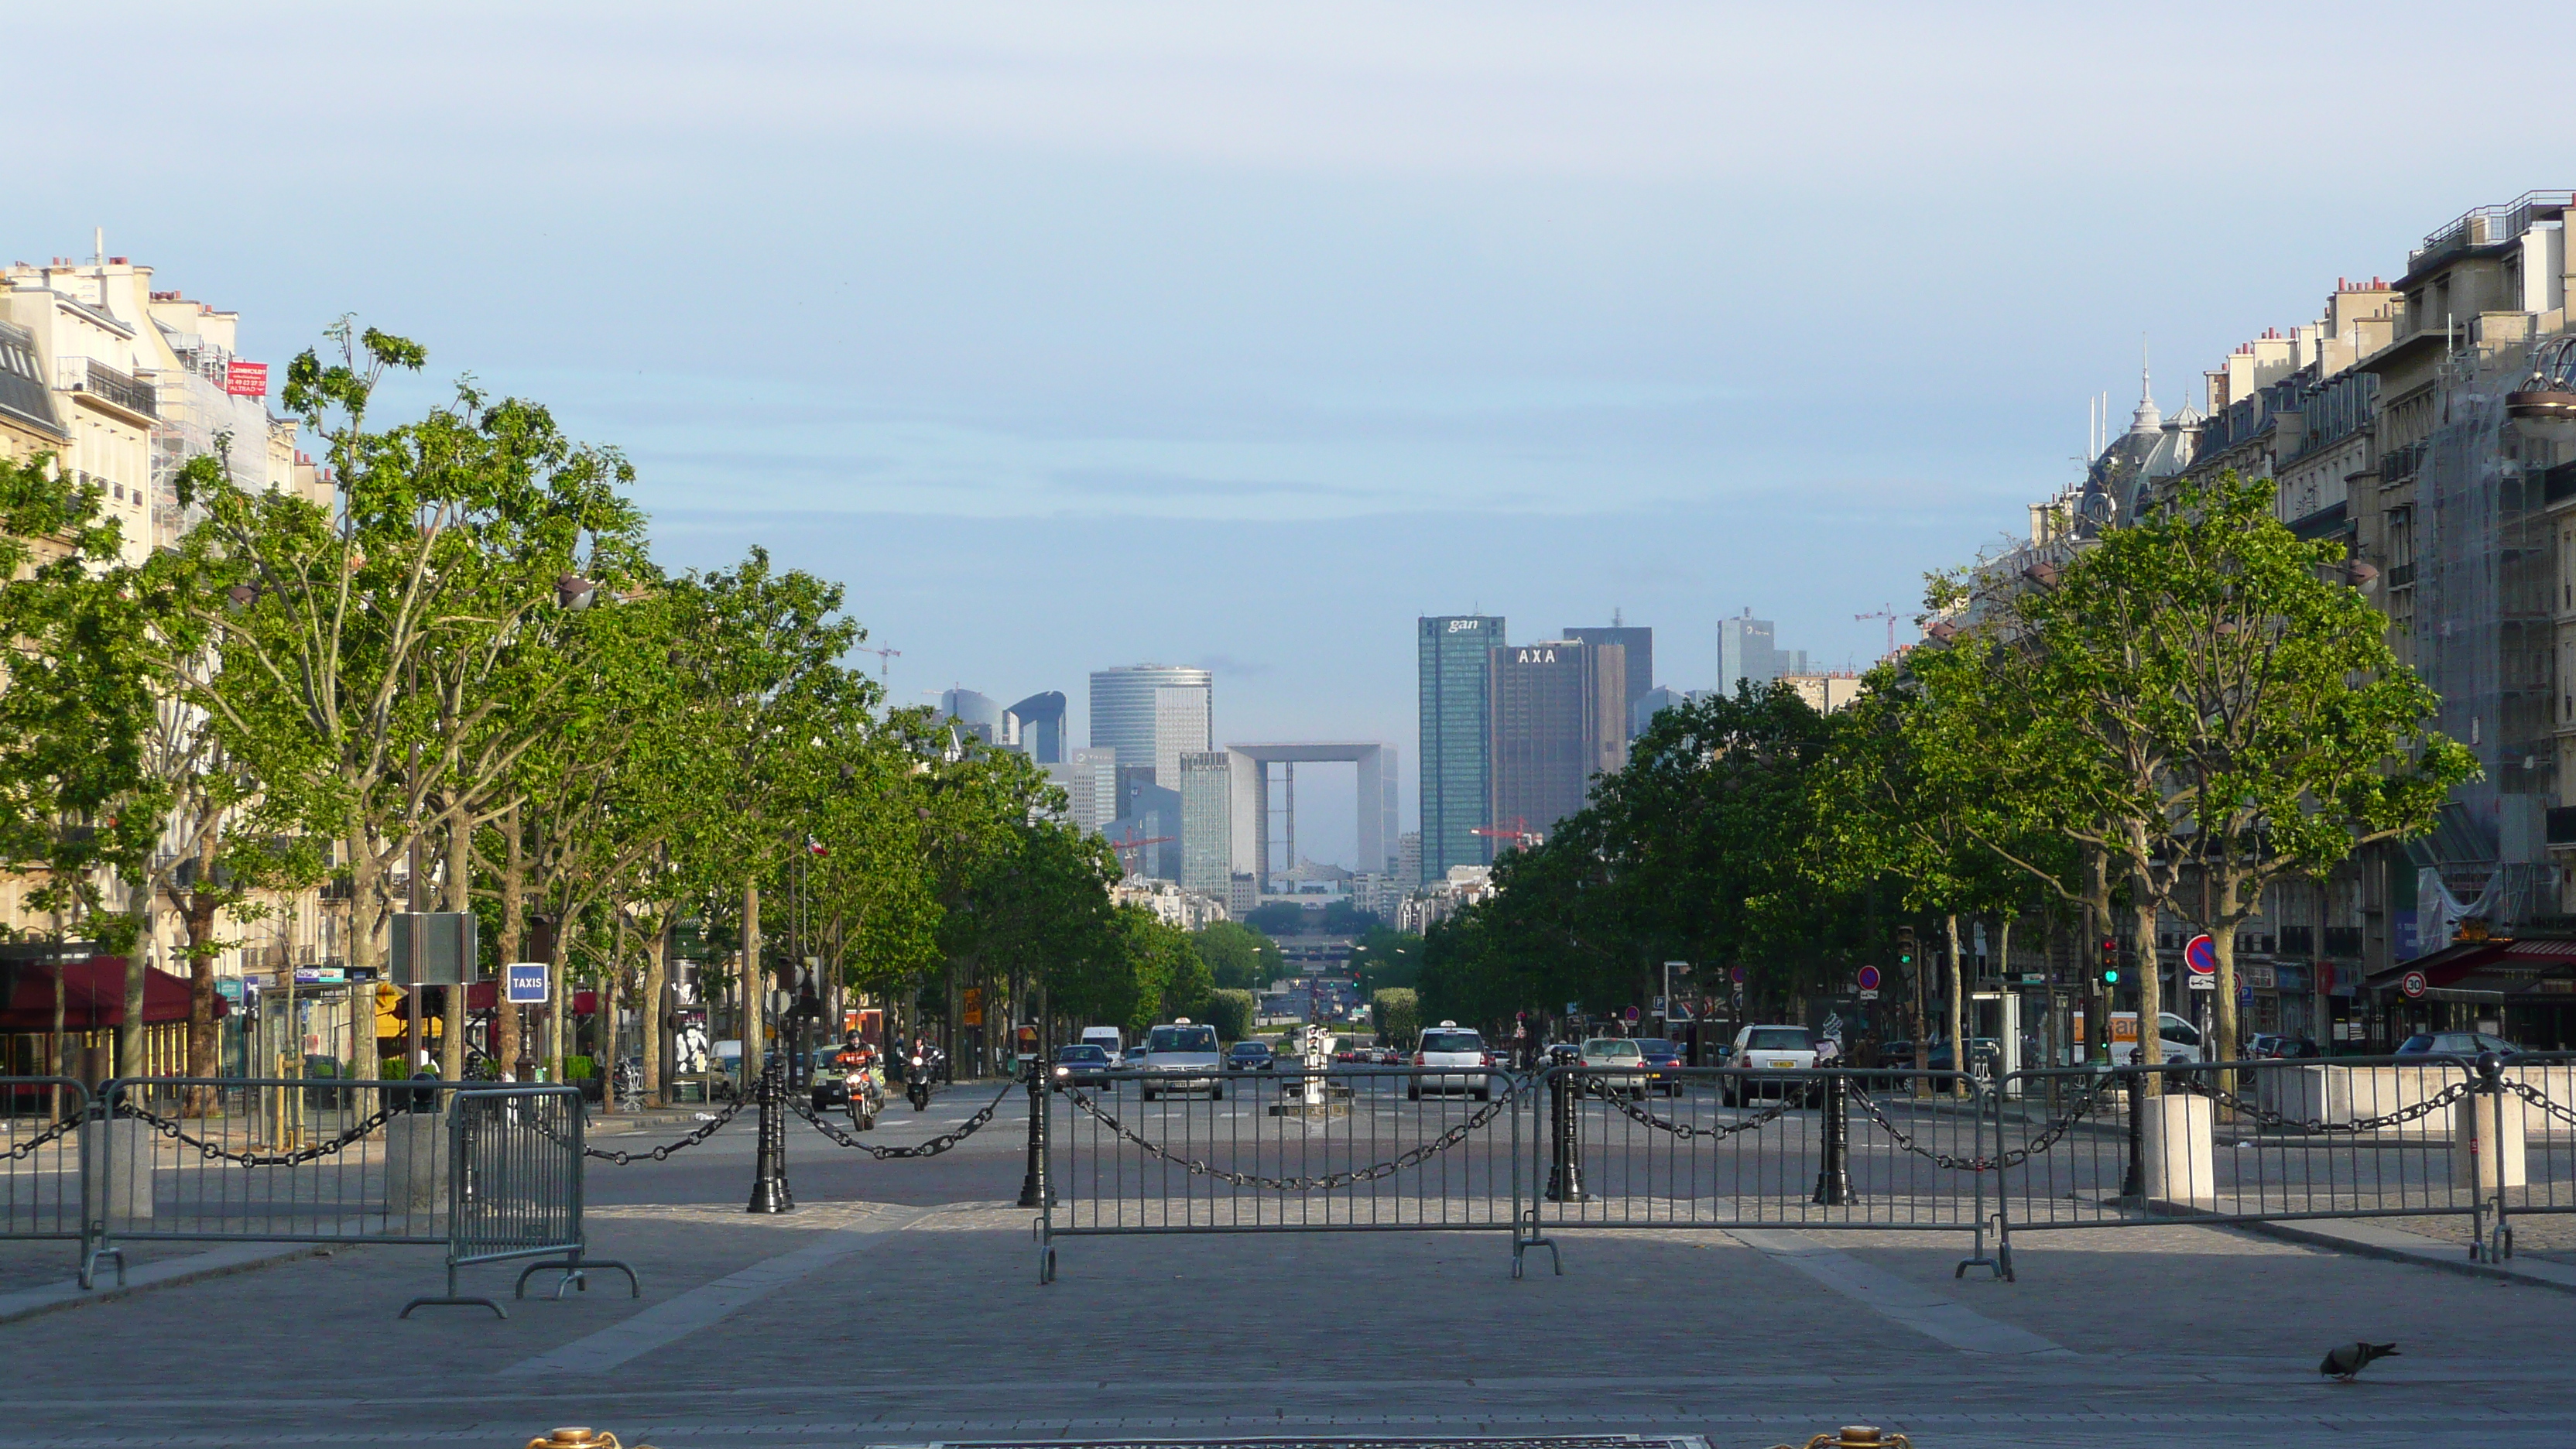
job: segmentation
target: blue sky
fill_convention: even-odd
[[[2412,242],[2465,208],[2576,181],[2563,86],[2481,61],[2470,112],[2432,106],[2446,36],[2533,56],[2572,53],[2576,10],[2457,4],[2428,40],[2420,6],[1677,5],[439,5],[244,5],[54,7],[12,19],[17,82],[0,240],[16,258],[88,253],[92,226],[172,286],[243,312],[247,353],[281,362],[343,311],[425,342],[433,368],[548,401],[579,435],[626,449],[673,562],[717,565],[753,543],[846,582],[903,702],[958,682],[1007,699],[1051,687],[1081,698],[1088,670],[1149,659],[1215,667],[1219,738],[1384,737],[1414,763],[1413,616],[1483,607],[1526,638],[1623,613],[1657,629],[1661,683],[1712,684],[1717,618],[1749,606],[1822,661],[1864,663],[1885,646],[1877,611],[2019,522],[2021,505],[2071,477],[2095,392],[2126,416],[2144,336],[2170,409],[2235,341],[2312,319],[2337,276],[2396,275]],[[1303,806],[1316,856],[1348,854],[1340,785]]]

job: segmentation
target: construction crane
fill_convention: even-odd
[[[1131,826],[1128,837],[1108,842],[1124,863],[1132,852],[1140,857],[1143,847],[1173,842],[1178,837],[1139,837],[1134,835]],[[1129,863],[1128,868],[1132,872],[1136,866]]]
[[[1508,826],[1497,824],[1470,828],[1472,833],[1498,841],[1510,840],[1514,849],[1532,848],[1544,842],[1543,833],[1528,829],[1525,817],[1514,817]]]
[[[859,645],[860,651],[879,655],[881,663],[881,682],[886,678],[891,657],[900,657],[902,651],[891,648],[877,648]]]
[[[1893,658],[1896,654],[1895,632],[1898,619],[1905,617],[1893,611],[1889,606],[1883,605],[1881,611],[1857,614],[1853,617],[1858,621],[1865,621],[1873,619],[1884,619],[1887,623],[1887,649],[1884,658]]]

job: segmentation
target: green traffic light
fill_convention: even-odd
[[[2116,969],[2106,969],[2104,973],[2104,980],[2106,984],[2116,984],[2120,976]]]

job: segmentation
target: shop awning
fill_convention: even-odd
[[[2425,997],[2438,1000],[2576,1005],[2576,938],[2540,938],[2456,943],[2440,952],[2376,972],[2368,978],[2368,988],[2374,995],[2402,995],[2405,977],[2420,972],[2426,984]]]
[[[5,1011],[0,1011],[0,1031],[19,1033],[52,1031],[56,975],[62,980],[65,1031],[82,1031],[123,1025],[127,961],[121,957],[104,956],[63,963],[24,962],[14,966],[15,986]],[[190,983],[183,977],[146,968],[144,1018],[146,1025],[180,1024],[188,1020]],[[228,1003],[218,995],[213,1004],[216,1017],[228,1014]]]

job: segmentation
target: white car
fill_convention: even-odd
[[[1603,1091],[1642,1100],[1646,1094],[1647,1077],[1642,1049],[1632,1039],[1595,1037],[1585,1040],[1580,1048],[1580,1064],[1592,1070]]]
[[[1475,1029],[1459,1027],[1454,1021],[1445,1021],[1422,1032],[1410,1064],[1422,1070],[1407,1087],[1407,1100],[1419,1100],[1424,1093],[1466,1092],[1475,1101],[1490,1101],[1493,1060]]]
[[[1814,1035],[1808,1028],[1790,1025],[1750,1025],[1738,1031],[1728,1056],[1729,1064],[1747,1073],[1782,1072],[1785,1076],[1775,1084],[1755,1075],[1730,1076],[1721,1086],[1721,1096],[1726,1106],[1739,1106],[1750,1097],[1765,1095],[1786,1095],[1793,1091],[1803,1096],[1813,1094],[1812,1078],[1784,1074],[1813,1072],[1818,1055]]]
[[[1223,1100],[1222,1062],[1216,1029],[1211,1025],[1193,1023],[1187,1018],[1178,1018],[1171,1024],[1153,1026],[1148,1034],[1140,1067],[1150,1075],[1140,1084],[1143,1100],[1151,1101],[1164,1094],[1207,1090],[1212,1100]]]

